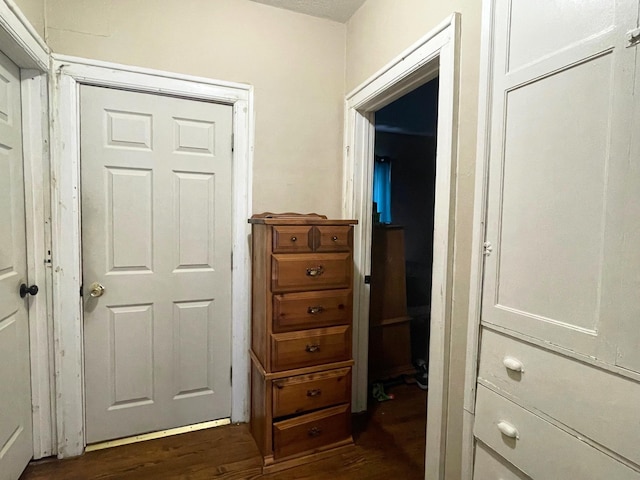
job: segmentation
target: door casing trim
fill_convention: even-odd
[[[234,145],[233,159],[232,230],[233,263],[232,268],[232,405],[231,418],[233,422],[248,421],[249,370],[250,259],[248,238],[250,233],[247,219],[250,215],[252,202],[252,173],[254,126],[253,111],[253,87],[249,85],[215,80],[54,54],[52,58],[52,104],[56,107],[51,111],[52,137],[52,218],[54,321],[57,431],[58,435],[58,457],[62,458],[82,454],[85,446],[84,423],[83,351],[82,308],[79,294],[82,275],[81,252],[80,195],[80,144],[79,89],[81,85],[91,85],[173,96],[187,99],[210,101],[232,105]]]
[[[454,13],[349,94],[345,102],[345,150],[343,180],[343,213],[346,218],[356,218],[361,223],[354,237],[354,256],[356,275],[354,285],[354,377],[353,402],[355,411],[366,410],[367,392],[369,287],[362,281],[371,268],[372,188],[375,126],[373,113],[438,75],[439,81],[435,198],[429,372],[429,406],[427,410],[425,479],[443,479],[444,475],[449,383],[449,361],[451,324],[454,233],[458,128],[460,14]]]

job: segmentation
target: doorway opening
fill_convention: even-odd
[[[373,195],[373,216],[371,236],[371,274],[369,320],[368,380],[370,391],[368,410],[372,413],[383,407],[388,413],[400,408],[417,429],[406,446],[409,456],[413,451],[419,456],[413,460],[416,464],[424,460],[424,452],[427,394],[428,384],[430,313],[432,276],[438,97],[438,76],[375,112],[375,130],[372,191]],[[383,402],[392,402],[382,407],[378,406]]]
[[[367,281],[371,271],[371,238],[373,219],[373,195],[372,188],[374,172],[375,113],[410,92],[438,77],[437,141],[433,228],[433,254],[431,274],[431,283],[428,382],[428,401],[425,461],[425,474],[427,478],[444,479],[445,452],[447,432],[452,295],[455,196],[456,188],[457,137],[458,123],[460,14],[453,14],[360,85],[347,95],[345,117],[346,122],[343,214],[345,218],[356,218],[360,222],[354,236],[354,259],[356,274],[354,285],[354,357],[353,408],[355,412],[366,411],[369,392],[368,377],[369,317],[371,289]]]

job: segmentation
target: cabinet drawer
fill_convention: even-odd
[[[495,453],[488,450],[481,443],[477,443],[475,453],[474,472],[473,476],[474,480],[528,480],[528,478],[503,459],[498,457]]]
[[[350,402],[351,367],[307,375],[297,376],[273,381],[273,417],[278,417],[315,410],[337,404]]]
[[[640,465],[640,384],[629,379],[492,331],[484,327],[482,334],[479,380],[507,394],[534,411],[539,411]],[[516,372],[521,368],[523,373]]]
[[[273,252],[278,253],[301,253],[312,252],[313,248],[313,229],[308,226],[274,226],[272,231],[273,233]]]
[[[345,404],[279,422],[273,423],[274,457],[277,459],[298,454],[309,453],[319,448],[348,439],[351,435],[350,414],[350,404]]]
[[[317,229],[318,234],[317,239],[318,243],[316,249],[317,252],[326,252],[349,251],[352,244],[350,232],[352,227],[346,226],[318,226]]]
[[[352,314],[351,295],[351,290],[339,290],[335,291],[328,291],[297,293],[274,295],[273,300],[273,331],[278,332],[323,327],[350,323]]]
[[[295,332],[272,334],[272,372],[346,360],[350,359],[351,347],[351,330],[349,326],[338,326],[327,328],[317,329]]]
[[[593,447],[483,386],[478,384],[474,432],[476,437],[533,479],[561,479],[600,480],[605,479],[628,480],[640,480],[640,474]],[[558,396],[556,401],[570,403],[569,398]]]
[[[334,289],[350,287],[353,266],[350,253],[336,253],[332,254],[298,254],[294,255],[276,254],[272,255],[272,292],[279,293],[293,291]]]

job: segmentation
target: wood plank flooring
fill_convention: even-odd
[[[162,479],[207,480],[211,479],[238,480],[268,479],[291,480],[342,480],[351,479],[388,480],[392,479],[415,480],[424,479],[425,424],[426,418],[426,393],[414,385],[400,385],[387,390],[395,394],[395,400],[382,403],[372,402],[368,413],[354,416],[354,436],[356,445],[346,453],[298,467],[268,475],[261,474],[259,453],[246,425],[231,425],[87,453],[81,457],[64,460],[47,460],[31,463],[19,480],[78,480],[101,479],[155,480]]]

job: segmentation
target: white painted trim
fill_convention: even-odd
[[[457,121],[458,113],[460,16],[456,12],[347,96],[345,117],[346,121],[343,216],[358,219],[360,223],[354,238],[354,258],[357,275],[354,287],[354,356],[356,360],[354,371],[354,411],[366,409],[367,393],[368,326],[369,288],[363,282],[364,275],[370,273],[370,249],[371,241],[373,148],[374,136],[373,112],[379,109],[434,77],[439,76],[439,88],[435,215],[434,222],[434,246],[431,315],[429,390],[429,406],[427,416],[427,443],[425,476],[432,480],[444,478],[444,468],[449,377],[448,371],[451,315],[455,200],[455,171],[457,160]]]
[[[484,264],[483,245],[485,240],[489,153],[490,147],[489,127],[491,119],[491,100],[492,66],[491,57],[493,38],[493,0],[484,0],[482,12],[482,30],[480,60],[480,75],[476,161],[471,268],[466,356],[464,399],[465,431],[463,438],[463,466],[468,468],[466,480],[472,479],[474,448],[473,425],[475,414],[476,383],[478,363],[482,296],[483,268]]]
[[[45,266],[45,255],[48,243],[48,170],[47,76],[49,64],[49,49],[12,0],[1,0],[0,5],[0,43],[2,51],[21,69],[21,91],[23,143],[23,156],[25,187],[25,209],[27,252],[27,274],[29,282],[39,285],[41,293],[30,301],[29,318],[34,458],[40,458],[54,453],[52,406],[53,399],[50,384],[52,369],[50,350],[50,293],[47,279],[49,275]]]
[[[53,373],[51,306],[51,278],[50,265],[47,261],[50,242],[49,227],[49,196],[50,192],[48,171],[49,155],[47,100],[47,79],[45,74],[35,70],[21,70],[21,93],[23,128],[23,143],[25,200],[28,280],[30,284],[37,284],[40,289],[39,294],[31,299],[29,310],[32,405],[33,425],[34,458],[40,458],[54,454],[55,432],[53,425],[53,407],[55,399],[52,395]]]
[[[463,434],[462,455],[461,476],[461,480],[473,480],[473,473],[475,454],[475,446],[473,430],[474,422],[474,415],[463,409]]]
[[[15,63],[21,68],[37,70],[43,72],[47,72],[49,65],[49,55],[50,51],[44,41],[37,33],[33,27],[22,13],[13,0],[2,0],[0,3],[0,45],[2,45],[2,51]]]
[[[250,232],[247,220],[250,216],[252,199],[253,117],[253,86],[227,82],[58,55],[53,55],[53,105],[51,122],[53,126],[52,170],[53,188],[52,196],[54,271],[53,285],[56,352],[56,373],[58,444],[58,456],[62,458],[82,454],[85,445],[84,430],[82,312],[79,294],[81,271],[80,201],[79,196],[79,115],[78,92],[81,84],[111,87],[199,100],[213,101],[233,105],[233,129],[235,146],[233,160],[233,228],[232,315],[232,362],[233,368],[231,421],[236,422],[248,421],[249,376],[250,255],[248,239]]]

